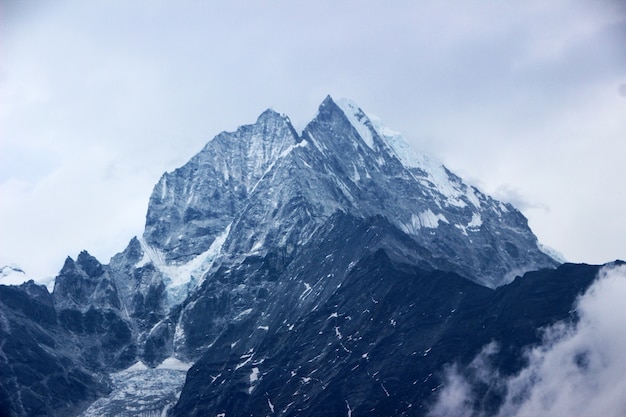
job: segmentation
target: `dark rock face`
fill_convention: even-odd
[[[141,244],[137,238],[133,238],[124,252],[114,256],[109,265],[112,276],[116,278],[115,283],[118,290],[121,303],[140,333],[148,331],[167,315],[165,287],[162,274],[152,263],[141,264],[144,254]]]
[[[32,281],[17,287],[0,285],[0,416],[64,416],[75,415],[97,398],[109,392],[106,376],[97,374],[84,360],[78,352],[78,347],[67,340],[67,332],[59,321],[52,297],[43,286],[37,286]]]
[[[132,323],[125,316],[115,280],[112,276],[109,267],[103,265],[94,257],[83,250],[75,262],[69,257],[55,282],[53,297],[59,323],[69,334],[69,338],[78,346],[86,364],[93,370],[117,370],[131,365],[136,358],[137,350]]]
[[[321,105],[317,116],[304,130],[303,135],[322,155],[320,165],[331,171],[334,181],[341,181],[341,193],[347,200],[346,207],[342,209],[362,218],[381,214],[421,245],[428,248],[434,255],[448,259],[450,270],[486,286],[495,287],[503,284],[526,271],[543,267],[554,267],[557,263],[537,249],[537,242],[522,214],[512,206],[497,201],[466,184],[443,166],[422,155],[414,155],[397,133],[388,133],[385,127],[376,127],[363,111],[351,103],[336,104],[329,96]],[[522,249],[525,254],[524,258],[518,255]]]
[[[233,323],[190,370],[180,400],[171,413],[175,416],[198,416],[224,413],[235,416],[276,414],[297,416],[346,415],[348,410],[354,415],[424,415],[436,389],[440,386],[442,365],[454,362],[468,363],[487,344],[495,339],[503,348],[494,360],[503,372],[513,373],[522,366],[522,347],[539,342],[538,329],[559,320],[573,319],[570,310],[576,298],[595,278],[599,267],[567,264],[555,270],[548,269],[530,273],[508,285],[492,290],[474,284],[455,274],[394,264],[383,250],[379,250],[356,265],[333,295],[315,309],[299,317],[289,313],[268,323],[263,314]],[[497,404],[497,397],[490,400]]]
[[[115,284],[101,263],[84,250],[79,255],[76,262],[68,257],[59,275],[56,279],[53,293],[57,309],[82,309],[90,307],[116,309],[121,308]]]
[[[75,260],[68,258],[56,279],[53,295],[33,284],[0,288],[0,371],[0,411],[10,415],[76,415],[90,402],[112,389],[121,374],[109,375],[140,361],[153,369],[170,357],[194,363],[172,415],[265,415],[270,412],[292,415],[419,415],[438,384],[441,365],[452,360],[469,361],[484,344],[495,338],[508,347],[500,353],[502,369],[515,370],[521,348],[536,339],[536,329],[556,319],[566,319],[574,297],[589,285],[599,267],[562,265],[541,251],[521,212],[484,194],[427,157],[408,150],[402,138],[349,102],[336,102],[328,96],[302,134],[298,134],[287,117],[268,109],[254,124],[219,134],[185,165],[161,177],[149,201],[145,231],[105,265],[84,251]],[[165,408],[178,392],[170,391],[167,401],[153,401]],[[125,406],[115,399],[116,413]],[[514,280],[528,270],[540,270]]]

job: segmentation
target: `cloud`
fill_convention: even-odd
[[[492,367],[490,358],[499,351],[499,345],[494,341],[484,347],[466,368],[462,369],[458,364],[449,365],[444,370],[444,381],[443,388],[439,392],[436,402],[429,411],[429,417],[477,417],[476,409],[479,396],[478,392],[484,392],[495,387],[497,392],[501,390],[501,379],[497,370]]]
[[[504,378],[490,363],[490,357],[497,352],[497,345],[493,343],[486,346],[466,369],[454,364],[446,369],[444,386],[430,412],[430,417],[443,416],[474,417],[492,416],[505,417],[519,417],[547,415],[556,417],[593,416],[617,417],[626,415],[626,378],[626,305],[622,302],[626,296],[626,266],[603,267],[598,278],[576,304],[579,320],[575,323],[560,322],[545,329],[542,343],[525,351],[528,365],[515,375]],[[503,401],[497,409],[489,409],[484,394],[495,393],[503,396]]]
[[[539,209],[548,212],[551,210],[547,205],[531,201],[526,195],[526,194],[517,187],[511,184],[500,184],[493,192],[493,196],[499,200],[505,202],[510,203],[518,209],[522,211],[530,209]]]

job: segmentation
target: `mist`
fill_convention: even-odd
[[[542,330],[542,343],[525,350],[526,366],[514,376],[503,376],[492,364],[491,358],[498,353],[499,346],[496,341],[486,345],[470,364],[464,367],[454,364],[447,366],[444,372],[444,383],[428,416],[482,417],[487,416],[510,417],[551,416],[562,417],[626,416],[626,338],[626,305],[623,301],[626,297],[626,266],[604,266],[595,282],[576,302],[575,309],[578,319],[573,323],[559,322]],[[495,394],[503,397],[502,403],[495,409],[489,409],[490,402],[484,397]]]

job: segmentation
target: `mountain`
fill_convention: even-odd
[[[426,156],[413,153],[401,136],[369,118],[355,104],[344,100],[336,103],[328,96],[321,105],[316,116],[299,137],[287,117],[270,110],[263,113],[254,125],[244,126],[233,133],[221,133],[184,166],[162,177],[151,195],[143,239],[146,251],[154,254],[160,264],[179,267],[201,257],[208,261],[219,243],[231,259],[265,253],[272,248],[280,247],[289,255],[332,215],[339,211],[361,218],[381,215],[430,252],[429,262],[451,262],[457,272],[481,284],[494,287],[510,281],[525,271],[558,264],[537,248],[537,240],[528,227],[526,219],[513,207],[490,198]]]
[[[252,124],[219,134],[183,166],[162,176],[150,196],[144,232],[105,265],[86,252],[65,260],[51,293],[31,282],[18,286],[0,286],[0,321],[3,340],[12,340],[0,348],[0,411],[10,415],[122,415],[129,410],[146,415],[168,409],[171,415],[351,415],[422,415],[441,378],[436,374],[450,361],[468,361],[490,340],[497,337],[504,345],[502,364],[511,372],[517,367],[523,347],[538,340],[537,329],[558,320],[574,320],[570,312],[576,297],[591,284],[600,267],[562,264],[543,252],[523,215],[515,207],[487,196],[427,156],[413,152],[402,137],[349,101],[326,98],[312,121],[298,134],[287,116],[268,109]]]
[[[58,416],[75,415],[98,398],[110,392],[106,374],[91,367],[85,356],[90,354],[88,346],[83,346],[77,338],[82,335],[93,340],[97,338],[97,331],[92,327],[75,332],[64,327],[60,314],[55,308],[53,297],[44,286],[36,285],[32,280],[18,286],[10,286],[0,285],[0,388],[0,416]],[[99,347],[97,351],[107,351]]]
[[[377,416],[381,415],[404,416],[425,415],[443,381],[444,364],[469,364],[485,346],[496,340],[501,349],[493,360],[503,375],[515,374],[524,364],[524,349],[541,341],[539,329],[561,320],[566,321],[576,320],[571,309],[576,299],[595,279],[600,267],[566,264],[555,270],[549,269],[528,273],[522,278],[495,290],[480,286],[450,272],[430,271],[394,263],[382,249],[359,262],[336,292],[317,308],[296,317],[286,313],[276,319],[270,314],[260,314],[234,320],[189,371],[179,400],[169,415],[180,416],[226,415],[231,416],[262,415],[309,416]],[[481,396],[495,408],[501,401],[498,393],[483,392]]]

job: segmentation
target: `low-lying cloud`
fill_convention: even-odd
[[[560,322],[544,330],[542,343],[526,350],[527,365],[515,375],[504,377],[491,364],[491,359],[498,351],[498,345],[494,342],[484,347],[481,353],[465,368],[454,364],[445,370],[445,382],[434,405],[430,409],[429,416],[482,417],[486,416],[511,417],[541,416],[618,417],[626,415],[626,313],[626,265],[602,268],[597,279],[575,305],[579,320],[575,323]],[[489,409],[489,397],[492,393],[503,397],[502,403],[494,409]]]

